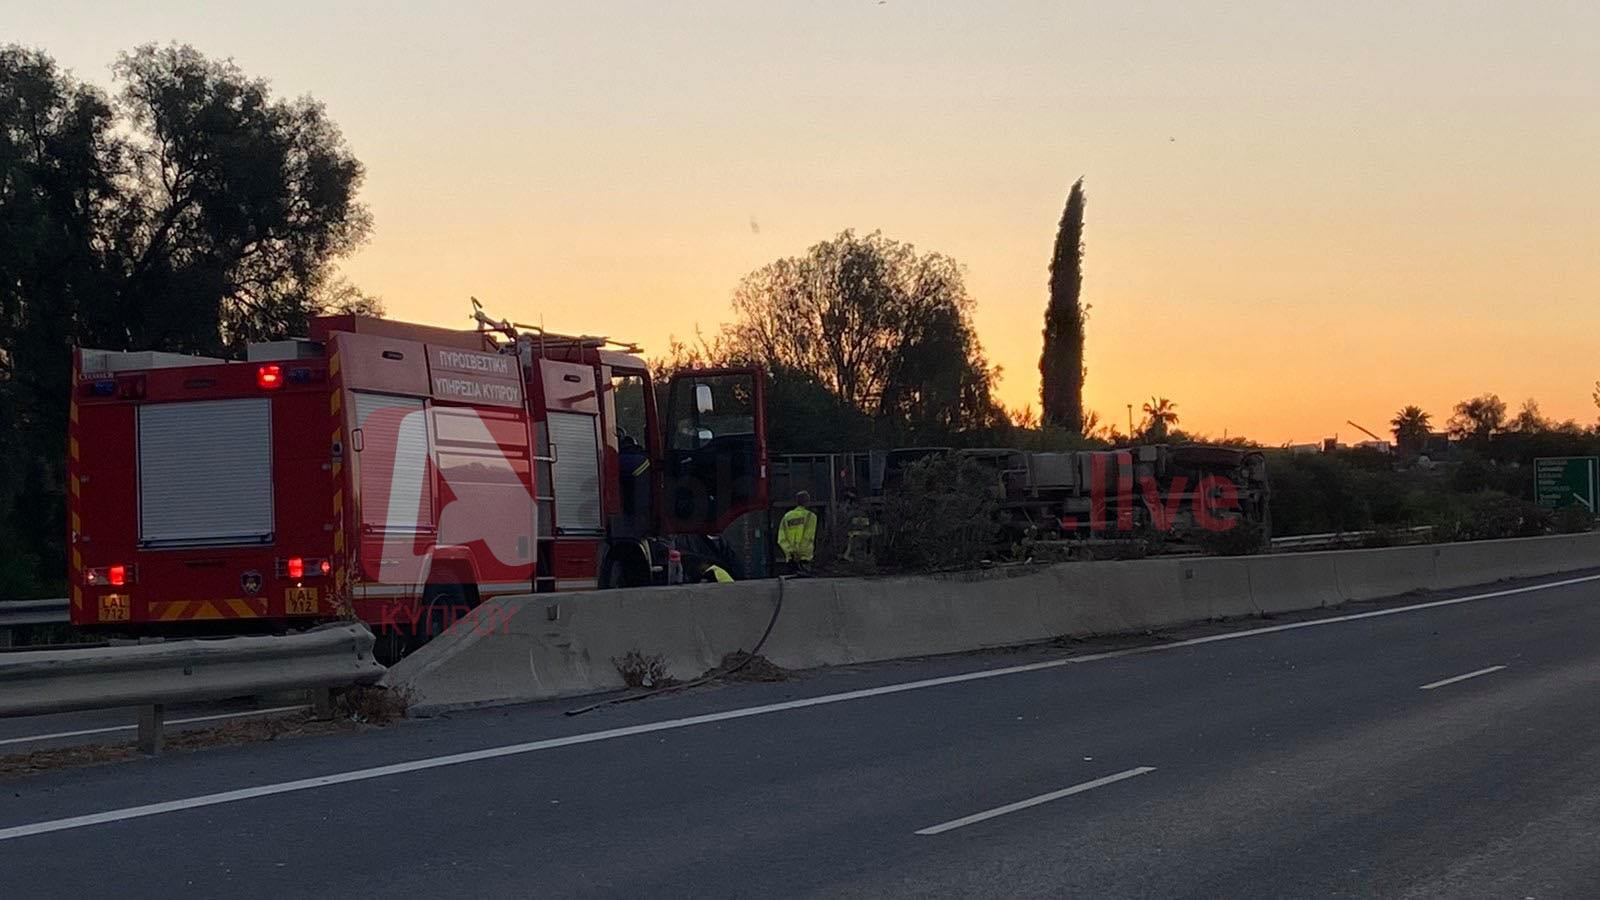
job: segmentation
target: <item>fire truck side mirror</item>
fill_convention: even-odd
[[[713,412],[714,407],[712,391],[710,385],[701,383],[695,386],[696,407],[698,412],[702,414]]]
[[[351,434],[351,449],[355,452],[361,452],[363,449],[363,431],[359,428],[355,428]]]

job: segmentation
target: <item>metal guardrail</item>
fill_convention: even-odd
[[[335,623],[298,634],[279,636],[253,636],[79,649],[46,649],[0,654],[0,717],[122,707],[140,707],[139,748],[150,754],[160,753],[163,710],[166,704],[211,700],[303,689],[323,689],[375,683],[387,670],[372,657],[374,635],[362,624]]]
[[[1329,549],[1343,547],[1358,546],[1380,532],[1373,530],[1366,530],[1289,536],[1270,539],[1270,544],[1272,552],[1302,550]],[[1432,526],[1420,526],[1414,528],[1393,530],[1391,534],[1408,538],[1423,536],[1432,530]]]
[[[36,600],[10,600],[0,601],[0,648],[9,647],[13,641],[13,632],[18,629],[54,625],[64,625],[69,623],[68,599],[63,598]]]
[[[65,597],[36,600],[12,600],[0,601],[0,628],[69,623],[68,601]]]

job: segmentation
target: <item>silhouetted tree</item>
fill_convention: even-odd
[[[1492,435],[1504,429],[1507,407],[1496,394],[1490,393],[1458,403],[1447,426],[1452,437],[1486,443]]]
[[[231,63],[210,61],[188,46],[145,46],[120,57],[112,69],[121,89],[114,101],[99,89],[78,82],[38,50],[0,46],[0,432],[17,437],[0,450],[0,542],[7,563],[32,556],[49,578],[63,571],[62,464],[71,345],[213,353],[255,339],[302,332],[308,316],[342,301],[330,276],[332,261],[356,246],[369,231],[369,214],[354,198],[363,173],[320,105],[310,99],[276,100],[263,81],[248,78]],[[10,577],[22,592],[33,588],[6,572],[33,565],[0,565],[0,595]],[[343,299],[371,309],[374,299],[347,292]]]
[[[1085,193],[1081,177],[1071,188],[1058,229],[1050,267],[1049,297],[1043,333],[1043,347],[1040,364],[1042,421],[1044,425],[1058,427],[1077,433],[1084,433],[1082,392],[1086,371],[1084,364],[1084,329],[1086,317],[1081,301]]]
[[[987,364],[971,320],[972,303],[957,262],[937,253],[918,254],[913,247],[873,233],[862,237],[849,230],[814,246],[804,256],[779,260],[745,276],[734,293],[735,322],[724,330],[733,356],[765,364],[770,370],[804,374],[841,401],[904,436],[992,426],[1003,416],[990,396],[997,371]]]
[[[1510,429],[1523,434],[1533,434],[1552,430],[1556,425],[1544,416],[1537,400],[1529,397],[1522,405],[1517,416],[1511,422]]]
[[[133,184],[123,203],[133,222],[123,251],[129,271],[119,290],[127,343],[141,347],[214,349],[299,331],[316,311],[316,292],[329,274],[328,264],[363,241],[371,224],[366,210],[354,198],[364,174],[320,104],[310,99],[274,100],[266,81],[249,78],[230,62],[210,61],[189,46],[145,46],[120,57],[113,70],[124,84],[120,105],[134,130],[130,138]]]

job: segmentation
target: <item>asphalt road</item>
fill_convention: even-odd
[[[10,896],[440,896],[1376,896],[1595,897],[1600,885],[1600,575],[1580,582],[1418,609],[1418,600],[1341,610],[1336,618],[1108,652],[1096,647],[924,660],[813,673],[783,683],[731,685],[566,717],[574,703],[540,704],[408,723],[379,731],[268,743],[0,781],[0,892]],[[1507,591],[1503,584],[1446,597]]]

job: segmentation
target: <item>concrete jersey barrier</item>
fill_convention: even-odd
[[[1004,568],[939,576],[761,581],[495,598],[475,615],[392,668],[383,683],[410,689],[416,710],[525,701],[619,689],[625,685],[614,661],[632,650],[661,657],[670,676],[685,681],[717,666],[726,652],[752,649],[769,623],[781,589],[783,607],[762,654],[781,667],[799,669],[1017,645],[1064,637],[1139,631],[1217,618],[1278,613],[1600,566],[1600,532],[1513,540],[1244,557],[1164,559]]]

